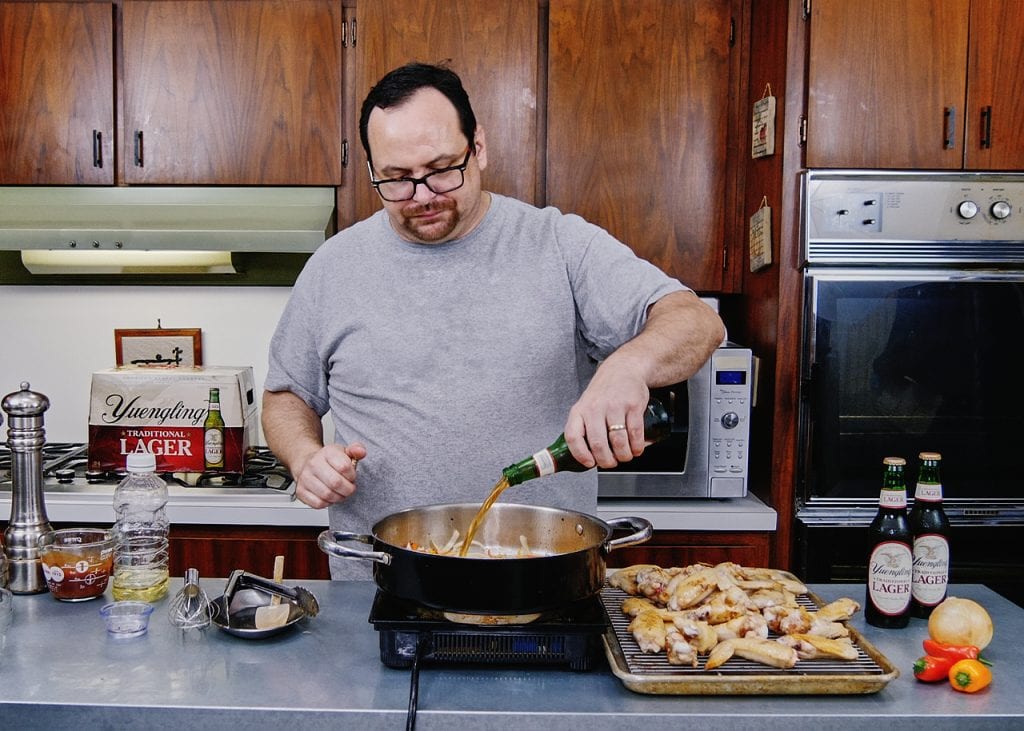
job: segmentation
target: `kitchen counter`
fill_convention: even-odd
[[[191,488],[169,485],[168,518],[174,525],[251,525],[328,527],[327,510],[314,510],[296,500],[292,494],[265,489],[239,488]],[[715,500],[599,500],[597,516],[604,519],[629,515],[649,519],[656,530],[743,531],[775,531],[777,513],[752,494],[743,498]],[[46,485],[44,500],[48,519],[54,523],[100,524],[114,520],[112,505],[113,485],[78,485],[71,487]],[[9,483],[0,486],[0,523],[10,515],[11,493]]]
[[[15,618],[0,654],[0,717],[9,728],[138,728],[211,729],[250,727],[397,729],[405,726],[411,671],[385,668],[380,662],[378,636],[367,619],[375,586],[370,582],[302,582],[320,598],[321,614],[280,635],[257,641],[235,638],[215,628],[182,633],[167,622],[167,599],[159,602],[147,635],[131,640],[109,640],[97,612],[103,600],[64,605],[46,594],[14,597]],[[910,669],[927,634],[926,621],[915,620],[903,631],[865,627],[861,613],[851,623],[901,670],[901,675],[876,694],[853,696],[764,696],[722,697],[648,696],[627,691],[603,664],[588,673],[552,668],[425,666],[420,675],[417,729],[497,729],[620,730],[628,724],[646,729],[677,729],[688,723],[763,731],[830,728],[845,729],[945,729],[1024,728],[1024,661],[1015,645],[1024,632],[1024,610],[982,586],[953,586],[951,593],[980,600],[994,618],[996,640],[985,654],[994,664],[995,683],[975,696],[953,692],[946,683],[927,685],[914,680]],[[826,601],[842,596],[863,597],[863,585],[814,585],[811,590]],[[218,595],[224,581],[202,579],[203,587]]]

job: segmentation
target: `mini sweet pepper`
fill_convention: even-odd
[[[926,654],[933,657],[939,657],[950,658],[954,660],[969,659],[977,660],[986,665],[992,665],[989,661],[981,657],[979,647],[972,645],[955,645],[934,640],[930,638],[923,640],[922,646]]]
[[[974,693],[988,686],[992,681],[992,674],[988,667],[974,659],[963,659],[954,663],[949,669],[948,676],[951,686],[958,691],[968,693]]]
[[[948,679],[949,670],[957,660],[947,657],[940,657],[927,655],[920,658],[914,663],[913,670],[916,679],[923,682],[936,682]]]

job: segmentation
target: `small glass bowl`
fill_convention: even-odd
[[[149,618],[155,607],[148,603],[137,601],[117,601],[104,606],[98,611],[105,621],[107,632],[113,637],[119,639],[137,637],[147,633]]]

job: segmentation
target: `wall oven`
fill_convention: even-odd
[[[919,451],[940,451],[946,512],[952,522],[952,580],[986,583],[1019,602],[1024,598],[1024,556],[1018,548],[1024,536],[1024,362],[1024,174],[894,172],[810,170],[803,178],[804,317],[795,545],[796,566],[807,581],[863,580],[866,560],[866,527],[876,511],[884,456],[905,456],[912,497]]]

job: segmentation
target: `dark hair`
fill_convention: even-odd
[[[369,145],[367,129],[369,116],[374,108],[388,109],[402,105],[420,89],[431,88],[438,90],[452,103],[458,114],[461,129],[472,150],[474,143],[474,135],[477,124],[468,96],[458,75],[453,71],[443,66],[418,63],[411,63],[388,72],[370,91],[362,104],[359,126],[360,138],[368,160],[372,161]]]

